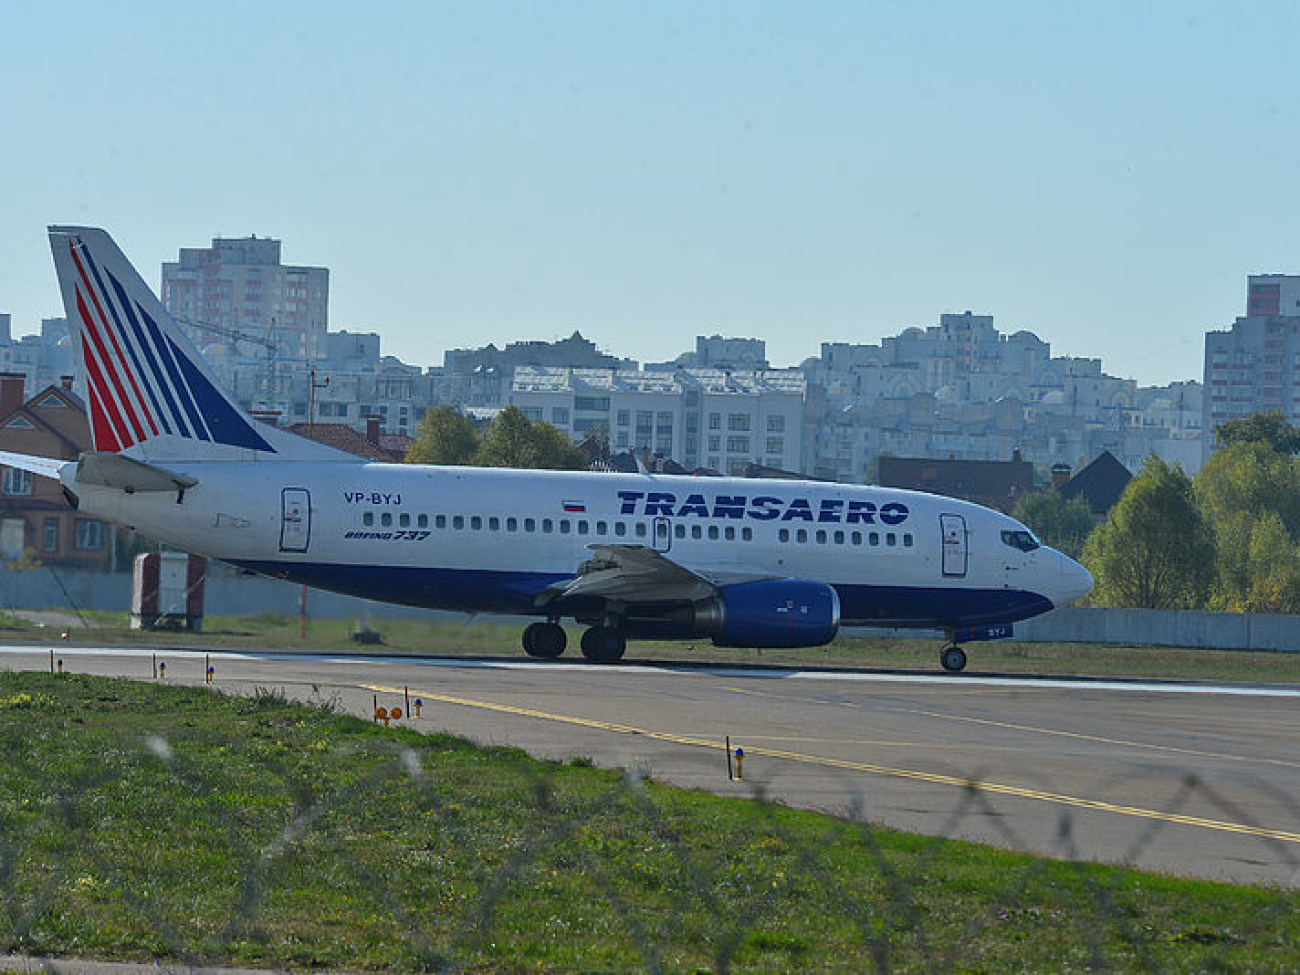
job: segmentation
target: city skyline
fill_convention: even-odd
[[[1246,276],[1297,270],[1288,228],[1297,111],[1286,46],[1300,15],[1291,5],[1103,4],[1080,13],[1012,3],[973,8],[946,2],[913,9],[832,3],[815,6],[665,4],[649,10],[619,5],[391,4],[363,22],[341,4],[231,4],[178,17],[163,3],[108,10],[75,1],[70,8],[12,10],[4,39],[8,150],[0,164],[0,304],[21,334],[62,313],[43,235],[47,223],[85,222],[109,228],[135,263],[149,271],[214,237],[271,236],[285,241],[285,262],[331,269],[330,329],[382,333],[386,351],[408,362],[436,365],[446,350],[581,332],[602,347],[644,362],[671,358],[708,333],[763,337],[773,365],[795,366],[828,342],[869,343],[968,309],[993,316],[1003,331],[1032,330],[1062,355],[1101,358],[1107,372],[1151,386],[1201,378],[1204,335],[1244,314]]]

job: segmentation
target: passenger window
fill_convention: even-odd
[[[578,534],[584,535],[588,534],[589,524],[587,520],[578,520],[576,524]]]
[[[903,535],[903,545],[908,548],[913,547],[913,535],[909,533]]]
[[[363,525],[368,526],[372,526],[374,523],[374,516],[373,512],[368,511],[363,514],[362,521]]]
[[[869,534],[869,544],[872,546],[878,546],[880,543],[880,538],[879,533],[874,531]]]
[[[553,533],[553,521],[550,519],[542,519],[542,533]]]
[[[470,523],[471,529],[476,531],[482,529],[482,523],[483,525],[482,516],[471,516]]]
[[[676,538],[681,539],[685,538],[686,534],[686,530],[684,525],[679,523],[674,526],[674,534]]]
[[[381,515],[381,525],[385,527],[392,526],[393,518],[391,513],[386,512]]]
[[[421,514],[417,516],[417,526],[420,528],[427,528],[429,523],[428,514]]]
[[[562,519],[559,523],[559,529],[561,534],[569,534],[571,530],[571,522],[567,519]]]
[[[410,515],[406,513],[399,514],[399,527],[408,527],[410,524]]]
[[[647,534],[646,524],[642,522],[637,522],[635,525],[635,534],[637,537],[644,538]]]
[[[595,526],[596,534],[602,536],[607,534],[607,524],[603,521],[598,521]]]
[[[506,529],[510,532],[516,532],[518,529],[518,520],[514,517],[508,517],[506,520]]]
[[[691,526],[691,534],[692,538],[697,540],[702,538],[703,534],[701,526],[697,525]]]
[[[435,517],[435,527],[438,529],[445,529],[446,527],[447,520],[445,515],[440,514]]]
[[[851,534],[851,543],[855,546],[860,546],[863,541],[863,537],[861,531],[853,531]]]
[[[457,530],[463,530],[464,526],[464,517],[460,515],[455,515],[452,520],[453,528]]]
[[[614,532],[616,536],[621,537],[626,536],[626,524],[622,522],[618,522],[614,524]]]
[[[825,530],[819,530],[816,531],[815,537],[817,544],[826,544],[827,540],[827,534]]]
[[[729,525],[725,527],[724,536],[726,541],[733,541],[735,538],[735,527]]]
[[[896,546],[897,539],[895,533],[886,533],[885,538],[887,547],[892,547]]]
[[[796,538],[797,542],[802,543],[807,542],[807,531],[804,529],[798,529],[797,531]]]
[[[841,529],[834,532],[834,540],[835,544],[840,545],[844,544],[845,538],[845,534]]]
[[[790,535],[789,529],[785,528],[779,529],[778,535],[779,541],[784,543],[789,541]]]
[[[526,518],[524,521],[524,531],[531,533],[536,531],[536,521],[532,518]]]
[[[748,541],[752,540],[753,536],[752,528],[748,527],[744,527],[742,530],[742,538],[744,541]]]
[[[491,531],[500,531],[500,521],[498,517],[493,516],[488,519],[488,526]]]

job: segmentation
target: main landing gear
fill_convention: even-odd
[[[592,626],[585,631],[581,639],[581,649],[584,656],[590,661],[600,663],[611,663],[622,659],[626,649],[626,636],[622,630],[609,626]]]
[[[955,644],[950,644],[941,649],[940,661],[943,668],[950,672],[958,672],[964,669],[967,663],[967,655],[961,647]]]
[[[627,642],[625,633],[621,628],[604,625],[590,626],[583,634],[580,645],[584,657],[592,662],[609,663],[618,661],[624,656]],[[567,643],[567,633],[556,621],[538,621],[527,626],[522,635],[523,650],[530,656],[545,659],[556,659],[564,653]]]
[[[557,622],[549,621],[545,622],[537,621],[525,628],[522,638],[523,649],[530,656],[547,659],[554,659],[563,654],[567,644],[567,633]]]

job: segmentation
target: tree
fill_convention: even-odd
[[[1230,534],[1232,539],[1224,546],[1228,557],[1220,556],[1219,576],[1212,606],[1228,611],[1266,613],[1293,613],[1300,609],[1300,551],[1276,512],[1267,512],[1257,519],[1244,515],[1234,520]]]
[[[1023,495],[1014,510],[1013,516],[1030,528],[1040,540],[1076,560],[1082,553],[1086,540],[1095,527],[1090,506],[1086,500],[1078,497],[1067,501],[1054,489]]]
[[[1215,428],[1216,438],[1221,445],[1228,446],[1240,443],[1264,443],[1278,453],[1295,455],[1300,452],[1300,429],[1289,423],[1281,411],[1271,411],[1254,414],[1248,417],[1230,420]]]
[[[489,426],[474,462],[480,466],[579,470],[588,467],[586,458],[563,433],[553,426],[541,421],[530,421],[518,407],[511,406],[501,411]]]
[[[1105,522],[1092,533],[1084,547],[1083,562],[1093,573],[1096,583],[1091,600],[1096,604],[1117,607],[1171,609],[1203,607],[1214,570],[1214,544],[1211,530],[1194,502],[1192,484],[1179,465],[1171,466],[1152,455],[1131,482]]]
[[[1300,461],[1276,450],[1268,442],[1239,440],[1214,454],[1197,476],[1194,486],[1198,503],[1214,534],[1216,546],[1215,579],[1210,606],[1223,611],[1300,612],[1300,579],[1295,578],[1300,551]]]
[[[1300,468],[1296,460],[1260,441],[1239,441],[1212,455],[1197,476],[1195,483],[1196,496],[1202,510],[1213,525],[1225,524],[1238,514],[1247,513],[1257,515],[1267,511],[1277,512],[1292,537],[1300,537]]]
[[[417,435],[405,458],[406,463],[416,463],[446,465],[460,465],[472,463],[479,446],[479,435],[473,421],[463,415],[450,405],[441,405],[425,413],[417,428]]]

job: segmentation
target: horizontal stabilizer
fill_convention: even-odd
[[[58,480],[62,469],[73,462],[71,461],[0,451],[0,465],[11,467]]]
[[[117,488],[128,493],[136,493],[185,490],[197,484],[195,479],[135,460],[121,453],[83,453],[78,465],[77,483]]]

